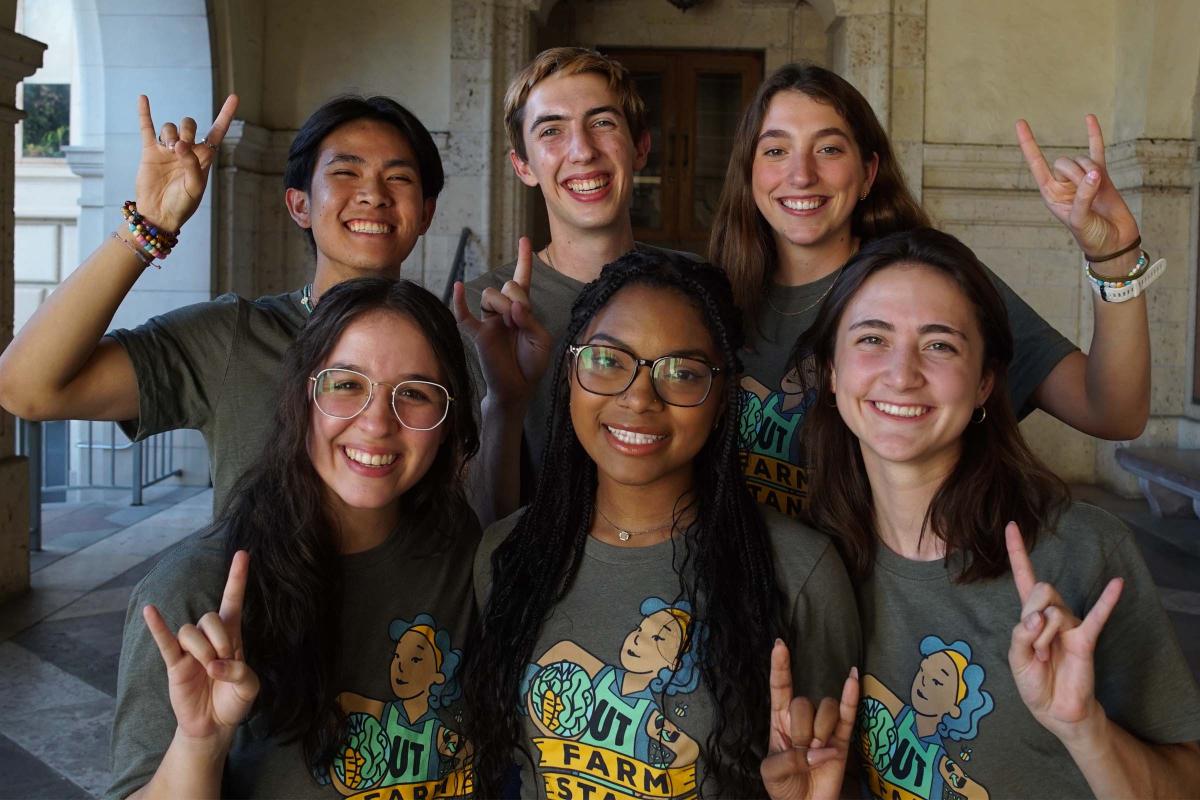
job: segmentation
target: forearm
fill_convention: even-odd
[[[130,800],[171,800],[175,798],[220,798],[222,775],[229,745],[215,740],[194,740],[184,735],[177,729],[174,737],[151,781],[130,796]]]
[[[108,237],[42,304],[0,356],[0,404],[19,415],[37,417],[47,410],[53,411],[61,395],[89,361],[119,306],[145,268],[144,261],[124,242]],[[118,232],[125,237],[129,234],[123,229]]]
[[[516,511],[520,505],[521,477],[521,450],[525,404],[503,405],[487,396],[482,404],[480,450],[471,467],[469,483],[472,505],[483,527]]]
[[[1115,427],[1116,438],[1134,438],[1141,433],[1149,416],[1150,398],[1150,345],[1146,299],[1144,295],[1122,303],[1109,303],[1093,296],[1094,333],[1088,356],[1086,379],[1088,414],[1103,428],[1106,421]],[[1095,271],[1105,277],[1125,275],[1134,267],[1139,252],[1135,251],[1121,258],[1095,266]]]
[[[1200,783],[1200,747],[1195,744],[1151,744],[1137,738],[1108,718],[1101,710],[1099,719],[1089,726],[1092,731],[1064,743],[1098,800],[1122,798],[1177,798],[1189,796]]]

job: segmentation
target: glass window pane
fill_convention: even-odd
[[[663,74],[656,72],[631,72],[638,90],[645,104],[647,123],[651,136],[651,148],[647,164],[634,178],[634,183],[631,213],[633,228],[660,229],[663,225],[662,215],[663,159],[665,152],[663,138]]]
[[[720,196],[742,104],[742,78],[741,74],[703,73],[697,76],[696,95],[696,135],[692,189],[691,229],[706,230],[711,227]]]

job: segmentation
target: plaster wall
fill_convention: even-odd
[[[1106,131],[1113,121],[1114,42],[1116,19],[1114,0],[1007,0],[1001,4],[984,0],[927,0],[926,114],[925,129],[927,143],[1013,144],[1013,123],[1018,118],[1027,118],[1042,143],[1057,145],[1087,144],[1082,115],[1095,112]]]
[[[265,41],[261,124],[275,130],[295,130],[313,110],[332,95],[346,92],[390,95],[414,112],[431,131],[446,131],[450,112],[450,68],[449,59],[451,11],[449,2],[427,2],[423,0],[360,0],[350,6],[318,0],[265,0]]]

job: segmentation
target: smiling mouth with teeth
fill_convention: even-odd
[[[581,194],[587,194],[599,191],[605,188],[609,185],[609,178],[592,178],[581,180],[569,180],[565,182],[566,187],[573,192]]]
[[[921,416],[927,413],[931,408],[919,405],[900,405],[876,401],[871,402],[881,412],[889,416],[909,418],[913,418]]]
[[[802,211],[815,210],[821,206],[827,201],[823,198],[816,198],[803,200],[789,199],[785,198],[780,200],[781,205],[791,210]]]
[[[387,466],[393,463],[397,458],[397,454],[393,453],[384,454],[376,453],[368,453],[349,447],[342,447],[343,451],[350,460],[365,466],[376,467]]]
[[[369,234],[389,234],[394,227],[389,224],[364,220],[352,220],[345,223],[345,225],[351,232]]]
[[[642,445],[651,444],[665,439],[666,435],[659,435],[639,433],[605,425],[605,429],[615,438],[622,443],[632,445]]]

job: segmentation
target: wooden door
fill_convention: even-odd
[[[656,245],[705,254],[710,230],[723,184],[738,119],[763,78],[763,56],[757,51],[669,50],[601,48],[629,69],[645,102],[652,141],[648,164],[635,178],[632,214],[635,239]]]

